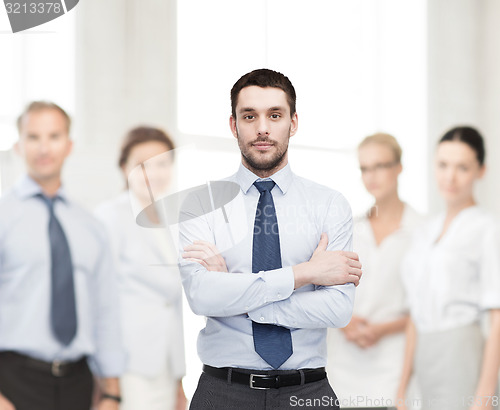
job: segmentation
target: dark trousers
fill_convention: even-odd
[[[12,402],[16,410],[90,410],[93,385],[93,378],[85,359],[80,362],[64,375],[56,376],[41,362],[31,361],[25,356],[10,352],[0,352],[0,391],[8,400]]]
[[[300,408],[311,409],[339,409],[336,396],[327,379],[302,385],[283,387],[276,389],[260,390],[252,389],[247,385],[233,383],[219,379],[205,373],[202,373],[190,406],[190,410],[206,410],[210,409],[223,410],[255,410],[294,409]]]

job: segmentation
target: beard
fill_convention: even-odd
[[[288,138],[285,143],[279,144],[275,141],[268,138],[259,138],[246,145],[242,143],[237,131],[237,138],[242,157],[250,168],[260,171],[270,171],[278,167],[284,162],[288,149]],[[252,151],[252,144],[257,142],[264,142],[273,145],[276,149],[272,156],[269,157],[266,153]]]

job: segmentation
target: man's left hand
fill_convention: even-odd
[[[185,259],[199,263],[204,266],[207,270],[211,271],[228,272],[225,261],[216,247],[209,242],[200,240],[198,241],[194,241],[192,245],[185,246],[182,256]]]

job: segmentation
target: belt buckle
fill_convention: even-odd
[[[56,360],[52,362],[51,367],[51,371],[52,375],[58,377],[62,376],[62,367],[61,369],[62,363],[63,362]]]
[[[255,389],[264,390],[268,390],[271,388],[269,387],[258,387],[254,386],[255,378],[256,377],[260,377],[262,378],[269,377],[268,375],[250,374],[250,378],[249,383],[250,388]]]

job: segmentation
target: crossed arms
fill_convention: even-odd
[[[311,328],[342,327],[348,324],[351,317],[354,298],[354,288],[359,282],[361,274],[361,266],[357,254],[342,249],[349,249],[351,245],[352,231],[352,221],[350,213],[337,225],[341,230],[325,229],[333,238],[329,241],[327,234],[323,233],[315,250],[308,261],[274,270],[257,273],[246,272],[229,274],[225,260],[214,244],[213,231],[204,217],[184,223],[180,230],[181,246],[183,250],[180,267],[185,293],[192,310],[197,314],[212,317],[226,317],[247,314],[252,320],[262,323],[270,323],[292,328]]]

